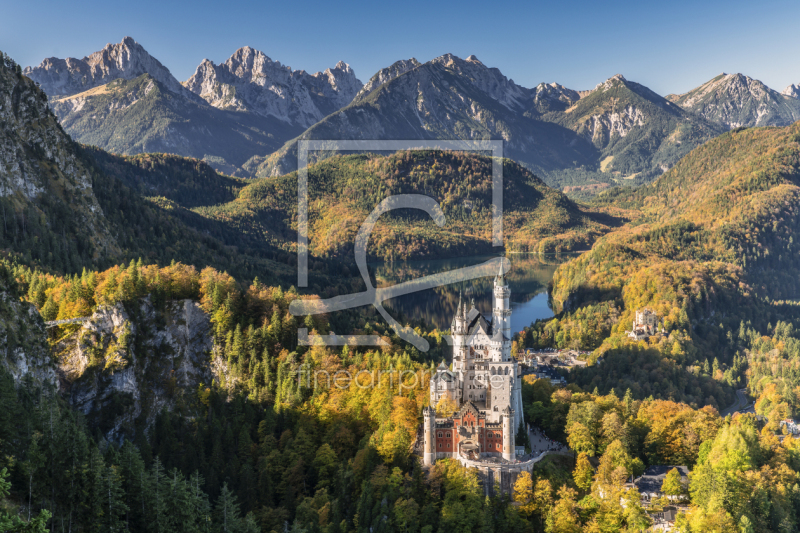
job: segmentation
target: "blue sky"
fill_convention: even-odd
[[[338,3],[320,0],[211,2],[183,2],[142,0],[138,2],[7,0],[0,3],[0,48],[24,66],[38,64],[44,57],[82,57],[130,34],[182,81],[189,77],[204,57],[220,63],[241,46],[249,45],[293,68],[316,72],[343,60],[351,65],[363,83],[379,69],[399,59],[414,57],[423,62],[448,52],[464,57],[474,53],[485,65],[497,68],[526,88],[552,80],[577,90],[588,89],[618,72],[662,94],[687,91],[721,72],[742,72],[780,91],[792,83],[800,83],[800,1],[743,2],[651,2],[499,2],[455,1],[431,3],[423,1]]]

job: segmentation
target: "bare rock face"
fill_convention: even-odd
[[[172,92],[186,96],[191,96],[169,70],[164,66],[131,37],[125,37],[119,44],[107,44],[103,49],[81,59],[71,58],[61,59],[53,57],[45,59],[38,67],[26,67],[24,74],[38,83],[49,97],[74,95],[108,83],[116,79],[131,80],[145,73],[149,74]]]
[[[324,117],[349,104],[362,86],[352,69],[345,62],[340,62],[333,68],[311,75],[302,70],[296,71],[271,59],[262,52],[249,47],[243,47],[238,50],[224,63],[216,65],[206,58],[197,68],[196,72],[183,84],[187,89],[217,108],[251,112],[263,116],[272,116],[291,124],[309,127]]]
[[[172,408],[183,390],[194,389],[201,383],[209,384],[216,379],[212,367],[211,355],[213,343],[210,319],[194,301],[186,300],[167,303],[165,309],[156,309],[146,297],[136,308],[127,308],[121,304],[100,307],[80,329],[56,347],[60,373],[73,406],[97,422],[108,440],[118,441],[124,436],[131,437],[138,431],[148,431],[160,410]]]
[[[800,99],[800,84],[792,84],[782,91],[782,95],[797,99]]]

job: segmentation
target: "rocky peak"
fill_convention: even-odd
[[[145,50],[140,44],[130,37],[126,37],[118,44],[107,44],[104,48],[81,59],[69,58],[65,59],[47,58],[38,67],[28,67],[24,70],[25,75],[37,82],[50,97],[73,95],[105,84],[116,79],[133,79],[145,73],[150,75],[174,93],[192,97],[174,77],[167,68]]]
[[[530,96],[530,90],[517,85],[514,81],[503,75],[499,69],[487,67],[474,56],[470,56],[471,60],[464,60],[452,54],[448,53],[434,59],[430,63],[434,65],[440,65],[451,71],[462,79],[490,96],[509,109],[517,111],[523,109]]]
[[[690,111],[700,114],[705,118],[722,124],[730,128],[745,126],[787,125],[800,117],[800,102],[788,99],[768,87],[762,82],[740,73],[729,74],[723,73],[687,93],[666,97],[671,101]]]
[[[800,84],[792,84],[782,91],[782,95],[798,99],[800,99]]]
[[[340,61],[332,68],[311,75],[303,70],[294,70],[270,58],[265,53],[248,46],[239,49],[223,63],[217,65],[206,59],[198,66],[195,72],[184,84],[187,89],[205,100],[214,107],[251,112],[263,116],[272,116],[289,123],[308,127],[349,103],[363,86],[349,65]]]

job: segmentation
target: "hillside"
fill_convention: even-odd
[[[385,156],[359,155],[331,157],[309,167],[309,204],[310,252],[317,257],[340,257],[352,261],[352,244],[356,233],[367,215],[388,195],[411,193],[430,195],[440,203],[448,221],[441,229],[425,215],[414,212],[385,214],[373,232],[369,251],[371,257],[390,259],[463,256],[491,252],[491,160],[487,157],[460,153],[414,151]],[[598,237],[623,220],[624,216],[589,210],[574,203],[561,193],[549,187],[523,167],[507,159],[504,163],[504,233],[506,250],[548,252],[586,249]],[[220,220],[249,234],[254,233],[277,245],[294,246],[297,179],[296,172],[277,178],[262,178],[244,188],[237,199],[227,204],[195,209],[204,216]]]
[[[791,97],[790,87],[782,94],[768,87],[760,81],[741,74],[727,74],[723,73],[700,86],[686,93],[678,95],[667,95],[667,99],[687,110],[728,128],[760,126],[786,126],[800,119],[800,100]]]
[[[729,132],[692,151],[660,179],[639,189],[619,189],[599,194],[595,202],[631,209],[633,222],[599,239],[591,251],[559,267],[552,281],[551,295],[554,306],[560,313],[555,320],[538,323],[522,335],[524,343],[534,346],[560,345],[594,349],[593,359],[603,355],[606,361],[577,375],[577,384],[605,389],[631,387],[638,395],[658,394],[697,403],[709,403],[712,396],[720,407],[732,400],[731,388],[746,385],[746,350],[763,349],[754,339],[775,335],[775,324],[798,321],[797,307],[785,303],[800,298],[800,259],[795,243],[799,234],[798,199],[800,195],[800,122],[786,128],[754,128]],[[650,306],[664,322],[668,334],[645,341],[628,339],[635,310]]]

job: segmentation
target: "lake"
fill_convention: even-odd
[[[512,333],[516,333],[538,319],[553,317],[553,313],[548,302],[547,288],[558,265],[572,258],[576,254],[509,254],[508,258],[512,267],[505,277],[511,289],[512,317]],[[459,290],[468,304],[473,298],[477,307],[484,315],[491,314],[493,276],[476,280],[436,288],[406,295],[386,301],[385,306],[398,321],[409,320],[416,322],[421,321],[442,330],[449,329],[459,300]],[[369,268],[377,287],[384,287],[435,273],[482,263],[493,256],[482,256],[456,259],[369,264]]]

